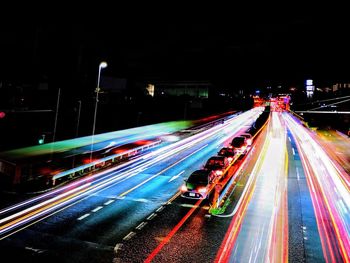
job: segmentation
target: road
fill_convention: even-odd
[[[251,188],[246,194],[249,203],[243,204],[240,213],[241,217],[233,217],[231,225],[235,227],[229,227],[225,240],[220,249],[217,258],[217,262],[242,262],[246,261],[253,262],[286,262],[288,255],[288,234],[287,200],[287,182],[286,171],[287,167],[286,156],[285,128],[278,113],[274,112],[268,128],[268,135],[258,161],[250,176],[253,181]]]
[[[349,177],[339,160],[329,153],[329,148],[322,147],[325,139],[306,128],[290,114],[273,112],[267,127],[255,141],[250,153],[239,159],[230,171],[238,177],[234,190],[228,199],[228,205],[224,214],[213,216],[208,213],[208,201],[185,200],[179,196],[179,189],[182,183],[193,171],[202,167],[207,159],[216,153],[222,146],[227,145],[232,137],[246,129],[256,118],[255,111],[248,111],[220,124],[197,131],[192,135],[134,159],[122,165],[83,179],[24,203],[0,211],[0,251],[11,263],[23,260],[30,262],[228,262],[349,262],[350,204]]]
[[[85,262],[89,260],[93,262],[109,262],[114,253],[115,246],[122,240],[130,238],[133,234],[130,232],[177,193],[182,181],[193,171],[203,166],[205,160],[216,153],[221,146],[235,134],[245,129],[255,120],[257,112],[251,111],[242,114],[233,119],[205,130],[192,136],[149,154],[126,164],[122,167],[106,171],[101,175],[96,175],[70,184],[27,203],[21,204],[6,211],[2,210],[1,229],[1,252],[9,258],[10,262],[22,260],[37,262],[49,260],[55,262]]]
[[[339,170],[337,165],[326,153],[318,142],[317,136],[300,125],[296,119],[288,115],[285,115],[286,122],[296,141],[304,169],[313,204],[322,245],[324,258],[328,262],[349,262],[350,258],[350,217],[349,213],[350,207],[350,183],[349,176],[343,170]]]
[[[344,169],[350,175],[350,137],[347,136],[338,131],[332,130],[317,130],[318,140],[322,147],[333,160],[336,160],[339,169]]]

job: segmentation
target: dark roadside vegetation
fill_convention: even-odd
[[[216,96],[210,98],[205,98],[197,99],[186,96],[170,97],[152,97],[147,95],[113,94],[105,94],[101,93],[99,101],[96,122],[96,127],[95,134],[113,131],[162,122],[177,120],[194,120],[222,113],[228,111],[238,111],[250,109],[252,106],[252,101],[249,97],[245,99]],[[5,118],[0,119],[0,151],[14,149],[28,146],[37,145],[40,137],[45,133],[45,143],[52,141],[53,137],[55,122],[55,114],[57,94],[44,94],[40,98],[33,99],[29,105],[16,109],[12,112],[7,112]],[[86,97],[81,99],[80,117],[78,100],[70,95],[69,91],[62,90],[61,94],[56,126],[55,141],[69,139],[82,136],[91,135],[92,131],[94,111],[94,102],[92,97]],[[31,111],[38,109],[48,109],[48,112],[39,112]]]

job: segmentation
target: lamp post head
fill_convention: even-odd
[[[107,63],[103,61],[103,63],[102,61],[99,65],[100,68],[106,68],[107,67]]]

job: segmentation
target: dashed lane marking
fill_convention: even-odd
[[[135,232],[131,232],[122,239],[124,240],[129,240],[135,235],[137,234]]]
[[[147,217],[147,220],[151,220],[158,215],[154,213],[151,214],[151,215]]]
[[[114,202],[116,200],[110,200],[106,202],[105,201],[104,205],[108,205]]]
[[[143,227],[147,225],[147,222],[143,222],[139,224],[136,228],[137,230],[141,230]]]
[[[78,220],[82,220],[90,215],[90,213],[86,213],[88,214],[85,214],[82,216],[78,218]]]
[[[117,243],[114,248],[114,252],[117,253],[119,249],[120,250],[121,250],[123,245],[122,243]]]
[[[156,211],[157,212],[161,212],[164,208],[164,206],[159,207]]]
[[[92,212],[96,212],[103,208],[103,206],[100,206],[96,207],[96,208],[92,210]]]

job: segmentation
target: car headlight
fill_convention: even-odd
[[[201,193],[206,193],[207,191],[206,187],[200,187],[199,189],[198,187],[198,192]]]
[[[217,170],[216,173],[216,175],[222,175],[223,173],[223,171],[221,170]]]

